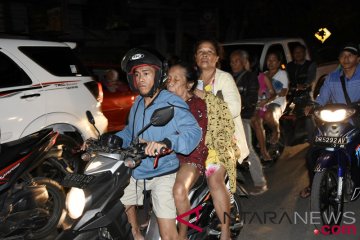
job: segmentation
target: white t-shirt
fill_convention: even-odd
[[[286,71],[280,69],[273,77],[271,80],[273,87],[277,95],[278,94],[280,93],[282,89],[288,88],[288,77]],[[286,104],[286,96],[282,97],[277,96],[272,102],[280,105],[282,112],[285,110]]]

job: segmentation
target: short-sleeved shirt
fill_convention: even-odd
[[[207,115],[207,109],[205,101],[195,95],[194,95],[185,102],[189,105],[190,112],[193,114],[199,125],[202,130],[202,136],[200,142],[196,148],[188,155],[177,154],[181,164],[186,163],[192,164],[199,170],[200,174],[204,174],[205,165],[205,161],[207,157],[208,153],[208,149],[205,144],[205,135],[207,131],[207,126],[208,122]]]
[[[288,87],[288,83],[289,83],[286,71],[280,69],[272,78],[271,81],[276,94],[278,94],[280,93],[282,89],[287,89]],[[280,105],[282,111],[284,111],[286,106],[286,96],[280,97],[278,96],[271,102]]]

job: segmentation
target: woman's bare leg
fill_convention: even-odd
[[[256,116],[255,118],[255,116],[250,120],[252,121],[252,125],[254,129],[259,145],[260,150],[263,160],[271,160],[271,157],[268,152],[266,146],[265,137],[266,139],[265,133],[264,126],[263,128],[263,123],[262,119]]]
[[[180,215],[187,212],[190,210],[190,202],[188,198],[189,191],[196,181],[200,175],[198,170],[193,166],[189,164],[182,164],[180,168],[177,173],[175,183],[173,188],[173,192],[176,208],[179,216]],[[178,226],[179,232],[179,239],[186,239],[187,231],[187,226],[181,223],[180,222]],[[189,216],[182,218],[185,220],[189,221]]]
[[[221,240],[229,240],[231,236],[230,233],[230,219],[227,218],[227,216],[230,216],[230,196],[225,184],[225,176],[226,170],[222,165],[220,168],[207,178],[207,180],[210,191],[218,218],[220,219],[221,225]]]

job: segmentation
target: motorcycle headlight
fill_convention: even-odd
[[[315,116],[322,120],[322,121],[329,122],[339,122],[344,120],[350,117],[355,113],[355,109],[338,109],[334,110],[324,109],[323,110],[319,110],[314,112]]]
[[[81,189],[72,187],[67,195],[66,200],[66,205],[69,215],[72,219],[76,219],[80,217],[82,214],[84,210],[86,201],[84,191]]]

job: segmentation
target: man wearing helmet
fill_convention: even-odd
[[[167,68],[167,64],[159,54],[153,50],[142,48],[136,48],[130,50],[125,56],[122,61],[122,68],[127,74],[127,79],[132,90],[138,92],[140,95],[135,101],[130,111],[128,125],[121,131],[116,134],[123,139],[123,147],[128,147],[142,128],[150,122],[150,118],[154,110],[171,105],[176,107],[173,119],[167,125],[160,127],[150,127],[138,137],[148,144],[144,152],[149,156],[142,160],[141,164],[133,170],[129,186],[125,190],[121,201],[125,205],[129,222],[132,227],[132,232],[135,239],[144,239],[140,232],[136,218],[136,213],[134,205],[142,205],[143,199],[143,189],[152,190],[152,197],[153,209],[157,217],[159,226],[160,234],[162,239],[177,239],[177,231],[175,222],[176,216],[176,210],[173,197],[172,190],[175,180],[176,172],[179,166],[179,162],[176,156],[175,152],[187,155],[193,151],[200,141],[201,135],[201,130],[196,120],[188,109],[188,105],[179,97],[171,93],[166,90],[162,90],[162,85],[166,80]],[[153,167],[154,156],[157,155],[164,146],[174,151],[172,153],[162,157],[159,160],[157,169]]]

